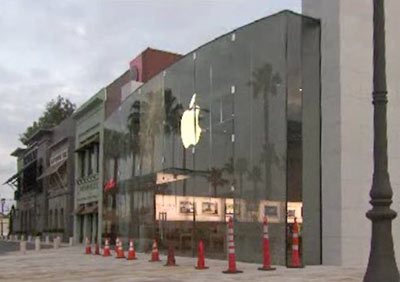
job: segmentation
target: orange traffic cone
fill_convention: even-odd
[[[294,219],[293,231],[292,238],[292,260],[291,264],[286,267],[290,268],[301,268],[303,267],[300,262],[299,253],[299,232],[298,225],[296,217]]]
[[[152,251],[151,260],[148,261],[151,262],[155,262],[160,261],[159,256],[158,248],[157,246],[157,242],[155,238],[154,237],[152,247]]]
[[[133,260],[137,259],[136,256],[135,250],[134,247],[134,239],[131,239],[129,245],[128,255],[127,260]]]
[[[93,253],[91,251],[91,247],[90,242],[88,238],[86,238],[86,241],[85,254],[89,254]]]
[[[207,269],[210,267],[205,266],[205,258],[203,244],[202,240],[200,240],[199,245],[198,257],[198,261],[197,266],[194,267],[199,270],[205,269]]]
[[[165,266],[177,266],[176,263],[175,257],[174,254],[174,248],[173,243],[170,243],[169,250],[168,248],[168,253],[167,264],[166,262]]]
[[[228,227],[228,261],[229,259],[228,265],[228,269],[225,271],[222,272],[226,274],[231,274],[242,273],[243,271],[238,270],[236,267],[235,252],[234,237],[233,222],[232,217],[229,218]]]
[[[276,268],[271,267],[270,248],[269,237],[267,221],[267,217],[265,215],[264,219],[263,228],[263,266],[257,269],[260,270],[267,271],[276,270]]]
[[[122,241],[119,241],[119,245],[118,247],[117,254],[116,258],[118,259],[123,258],[125,258],[125,254],[124,253]]]
[[[111,256],[109,242],[108,238],[106,238],[105,241],[105,245],[103,255],[105,257]]]

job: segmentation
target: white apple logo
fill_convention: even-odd
[[[195,146],[198,142],[200,138],[201,132],[202,130],[199,125],[199,119],[200,107],[195,104],[196,94],[193,94],[189,105],[189,109],[184,111],[181,120],[181,137],[184,147],[187,148],[191,145]]]

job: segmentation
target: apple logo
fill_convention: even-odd
[[[195,146],[198,142],[200,138],[201,132],[202,130],[199,125],[199,119],[200,107],[195,104],[196,94],[193,94],[189,105],[189,109],[184,111],[181,120],[181,137],[183,145],[187,149],[191,145]]]

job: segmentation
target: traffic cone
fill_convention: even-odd
[[[108,238],[106,238],[105,241],[105,245],[103,255],[103,257],[106,257],[111,256],[109,242]]]
[[[198,257],[198,261],[197,266],[194,267],[199,270],[205,269],[207,269],[210,267],[205,266],[205,256],[204,254],[203,243],[201,239],[199,243]]]
[[[263,266],[257,269],[260,270],[267,271],[276,270],[276,268],[271,267],[270,248],[269,237],[267,221],[267,217],[265,215],[264,219],[263,228]]]
[[[125,254],[124,253],[122,241],[119,241],[119,245],[118,247],[117,254],[116,258],[118,259],[123,258],[125,258]]]
[[[128,255],[127,260],[133,260],[137,259],[136,256],[135,250],[134,247],[134,239],[131,239],[129,245]]]
[[[99,243],[96,243],[95,248],[95,253],[93,254],[97,255],[101,255],[100,252],[100,250]]]
[[[170,243],[169,250],[168,248],[168,253],[167,264],[166,262],[165,266],[177,266],[176,263],[175,257],[174,254],[174,248],[173,243]]]
[[[93,253],[91,251],[91,247],[90,242],[88,238],[86,238],[86,241],[85,254],[89,254]]]
[[[151,260],[149,260],[149,262],[153,262],[162,261],[159,258],[159,254],[158,250],[157,243],[156,239],[154,237],[152,247],[152,251]]]
[[[228,265],[228,269],[225,271],[222,272],[226,274],[231,274],[242,273],[243,271],[238,270],[236,267],[235,253],[234,236],[233,222],[232,217],[229,218],[228,227],[228,261],[229,259]]]
[[[300,262],[299,253],[299,236],[298,225],[296,217],[294,219],[293,231],[292,238],[292,260],[291,264],[286,267],[290,268],[301,268],[303,267]]]

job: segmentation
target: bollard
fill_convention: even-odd
[[[20,252],[23,256],[26,252],[26,241],[21,241],[20,244]]]
[[[73,245],[73,237],[70,237],[69,240],[69,246],[72,247]]]
[[[50,244],[50,240],[49,235],[46,235],[45,240],[45,244]]]
[[[25,241],[25,235],[24,234],[21,235],[20,241]],[[18,238],[18,237],[17,238]],[[18,240],[18,239],[17,239]]]
[[[58,237],[55,237],[53,240],[53,245],[54,249],[58,249],[59,247]]]
[[[31,242],[32,240],[32,236],[30,234],[28,237],[28,240],[26,241]]]
[[[40,238],[38,235],[35,239],[35,251],[40,251],[41,247],[40,242]]]

